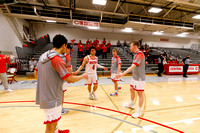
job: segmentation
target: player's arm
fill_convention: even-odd
[[[117,73],[118,75],[121,71],[121,59],[119,57],[117,61],[118,61],[118,68]]]
[[[132,64],[127,70],[122,73],[116,75],[116,78],[121,78],[122,77],[133,70],[136,66],[135,64]]]
[[[106,72],[108,69],[108,68],[103,66],[99,64],[97,64],[97,68],[101,68],[105,70]],[[97,57],[97,61],[98,63],[98,59]]]
[[[78,69],[79,70],[77,70],[72,74],[74,75],[78,74],[83,68],[86,64],[88,61],[88,59],[89,58],[85,57],[82,64]]]
[[[34,76],[36,79],[37,80],[38,68],[38,63],[34,69]]]
[[[6,55],[5,58],[6,56],[5,62],[9,64],[10,62],[10,58],[9,60],[10,56],[11,55]]]
[[[36,69],[34,72],[34,76],[37,80],[37,76],[38,72]]]
[[[117,74],[121,72],[121,64],[119,62],[118,67]]]
[[[82,79],[88,79],[88,76],[85,72],[84,74],[77,76],[71,75],[64,79],[65,81],[69,83],[73,83],[78,81]]]

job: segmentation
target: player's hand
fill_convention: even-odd
[[[8,57],[4,56],[3,59],[6,59]]]
[[[72,72],[72,75],[77,75],[77,72]]]
[[[6,55],[6,58],[10,58],[10,55]]]
[[[120,74],[116,74],[116,79],[118,79],[122,77],[123,75],[123,73],[118,73]]]
[[[104,70],[107,71],[108,71],[108,68],[107,67],[103,67]]]
[[[84,79],[88,79],[88,75],[89,74],[85,73],[83,74],[82,75],[83,80]]]

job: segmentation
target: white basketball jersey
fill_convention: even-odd
[[[97,58],[96,55],[94,59],[93,59],[89,56],[91,55],[87,55],[88,60],[89,60],[85,67],[85,72],[88,73],[96,73],[97,62]]]

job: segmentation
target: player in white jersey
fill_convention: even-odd
[[[136,111],[132,116],[135,118],[137,118],[142,115],[141,109],[144,101],[144,94],[145,78],[145,57],[142,51],[139,50],[140,43],[139,41],[135,41],[131,43],[130,44],[130,51],[134,53],[133,62],[132,66],[130,66],[127,70],[120,74],[118,74],[117,73],[116,78],[119,78],[123,76],[132,71],[132,76],[130,86],[131,100],[129,104],[125,106],[134,109],[134,105],[135,93],[136,91],[139,97],[139,107]]]
[[[85,71],[88,75],[88,79],[86,80],[85,81],[85,85],[88,85],[89,97],[92,100],[97,99],[97,97],[95,93],[96,89],[97,91],[98,86],[97,73],[96,69],[98,68],[96,67],[101,68],[107,71],[108,69],[105,67],[98,64],[98,57],[95,56],[96,52],[96,48],[92,46],[92,47],[89,48],[90,55],[86,56],[83,61],[82,65],[79,67],[77,71],[73,73],[74,75],[78,74],[78,72],[82,70],[85,65]],[[93,91],[91,91],[91,87],[93,83],[94,87],[93,85]]]

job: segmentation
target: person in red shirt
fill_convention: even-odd
[[[78,47],[78,53],[80,56],[80,50],[79,52],[80,46],[82,44],[81,40],[79,40]]]
[[[86,46],[86,55],[90,54],[89,53],[89,43],[87,43]]]
[[[89,44],[90,43],[89,39],[87,39],[86,44]]]
[[[179,59],[177,58],[174,62],[174,64],[179,64]]]
[[[99,45],[99,41],[97,37],[95,41],[97,45],[98,43]]]
[[[13,92],[13,90],[9,89],[8,86],[8,81],[6,71],[6,63],[10,64],[8,63],[10,63],[10,58],[9,60],[10,56],[11,55],[1,55],[0,53],[0,78],[2,81],[3,87],[4,85],[5,92]]]
[[[103,50],[103,54],[102,59],[105,59],[103,58],[107,59],[107,45],[104,45]]]
[[[100,54],[104,55],[103,54],[103,50],[104,44],[102,44],[104,43],[100,44]]]
[[[81,58],[83,54],[83,44],[81,42],[78,50],[79,50],[79,58]]]
[[[102,43],[102,44],[106,45],[106,41],[104,37]]]
[[[96,55],[99,56],[100,54],[100,49],[101,49],[99,44],[97,42],[96,48],[96,52],[97,50]]]
[[[174,62],[171,57],[170,60],[166,63],[170,64],[174,64]]]
[[[110,40],[107,44],[107,52],[110,53],[110,49],[111,45]]]

